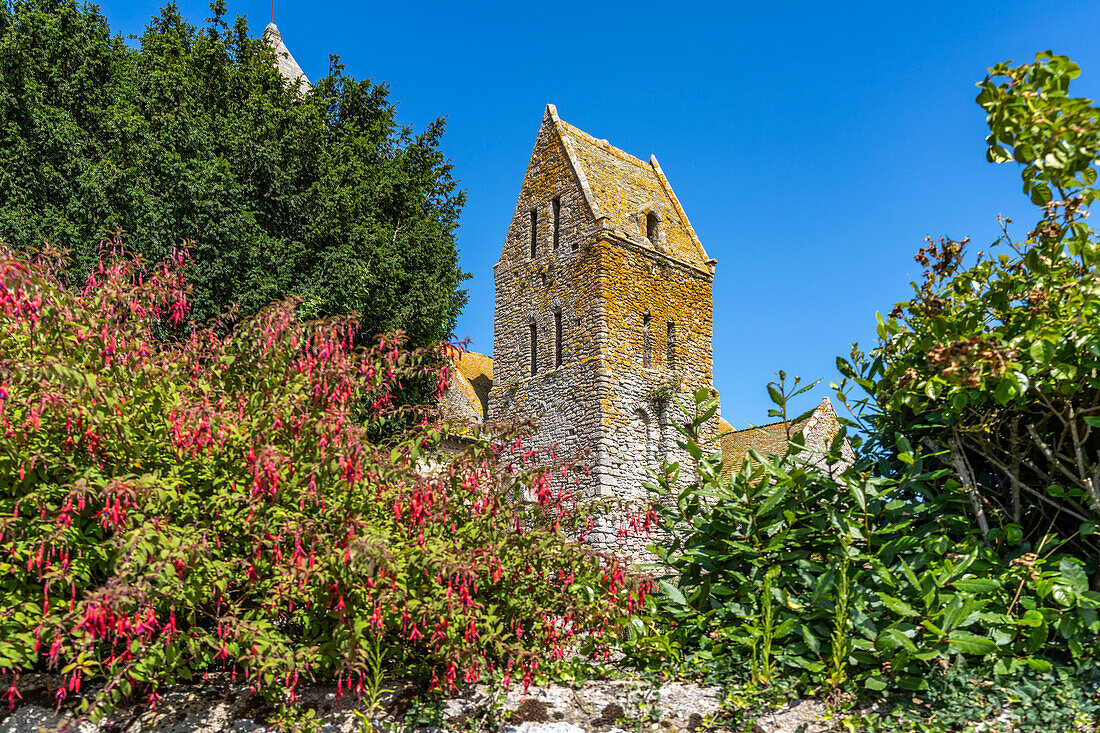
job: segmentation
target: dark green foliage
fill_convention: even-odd
[[[273,51],[262,40],[250,38],[243,18],[228,26],[223,0],[212,3],[212,17],[202,30],[189,25],[170,4],[149,25],[135,49],[113,36],[98,9],[68,0],[22,0],[0,4],[0,240],[23,250],[47,241],[74,253],[70,279],[81,282],[99,256],[93,243],[119,226],[127,231],[129,245],[156,261],[185,239],[195,240],[192,317],[202,322],[235,303],[244,317],[289,294],[301,298],[303,317],[361,312],[364,336],[401,328],[415,346],[448,336],[465,299],[454,241],[463,199],[440,148],[444,125],[439,119],[418,134],[399,125],[386,85],[346,77],[337,61],[304,97],[275,71]]]
[[[885,709],[866,717],[858,729],[870,733],[889,731],[893,733],[910,731],[924,733],[965,730],[976,721],[998,721],[997,729],[1044,733],[1055,730],[1063,733],[1095,731],[1095,720],[1100,719],[1100,676],[1094,665],[1082,674],[1066,669],[1040,674],[1025,672],[997,675],[987,669],[971,668],[961,664],[929,677],[929,689],[922,691],[916,704],[912,693],[894,696],[886,701]]]
[[[1087,668],[1096,653],[1099,628],[1100,593],[1088,590],[1088,576],[1080,560],[1069,556],[1025,554],[1024,548],[1001,550],[983,544],[949,501],[903,501],[944,480],[946,469],[927,470],[920,460],[896,477],[884,477],[845,463],[842,451],[843,431],[825,454],[805,449],[801,435],[794,435],[787,456],[754,455],[731,478],[721,477],[721,455],[711,455],[693,438],[711,406],[700,392],[692,430],[685,430],[684,447],[697,458],[698,480],[678,489],[676,505],[662,508],[663,525],[674,537],[669,548],[656,548],[678,579],[664,583],[656,634],[638,636],[631,648],[635,655],[659,666],[681,659],[711,672],[746,667],[752,683],[766,687],[782,680],[796,680],[801,689],[845,690],[853,684],[870,691],[927,689],[929,674],[966,660],[991,667],[996,673],[1049,672],[1057,666]],[[655,489],[665,495],[677,491],[678,466],[672,465]],[[790,393],[779,382],[772,391],[781,408]]]

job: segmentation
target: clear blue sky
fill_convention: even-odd
[[[768,422],[765,385],[778,368],[810,379],[836,380],[835,355],[848,353],[852,341],[872,346],[876,311],[887,312],[921,274],[912,257],[927,235],[971,236],[978,249],[995,239],[997,213],[1016,217],[1021,235],[1034,218],[1014,165],[993,166],[984,161],[984,115],[973,100],[986,67],[1004,60],[1028,61],[1045,48],[1067,54],[1084,68],[1074,90],[1078,96],[1100,97],[1100,5],[1086,2],[757,3],[423,2],[415,4],[277,0],[276,21],[289,48],[310,79],[325,75],[330,54],[339,54],[350,75],[389,82],[403,122],[419,127],[438,115],[449,118],[445,148],[469,197],[458,239],[470,300],[456,330],[483,353],[492,353],[493,265],[499,254],[545,104],[553,101],[563,119],[643,159],[655,153],[709,254],[718,260],[714,289],[714,371],[724,416],[737,427]],[[99,5],[117,32],[139,33],[159,4],[110,0]],[[244,14],[257,35],[270,19],[270,1],[230,0],[230,15]],[[207,3],[184,0],[180,10],[197,25],[209,15]],[[828,392],[821,388],[802,408]]]

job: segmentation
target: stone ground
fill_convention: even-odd
[[[442,710],[431,713],[422,690],[406,685],[387,693],[382,700],[384,711],[372,718],[375,730],[393,733],[438,733],[441,728],[526,733],[686,733],[697,730],[721,731],[719,688],[672,681],[659,686],[643,682],[621,681],[589,681],[577,687],[554,685],[512,688],[508,693],[482,686],[447,701]],[[218,733],[262,731],[273,708],[259,698],[250,698],[245,687],[215,678],[207,682],[173,688],[162,697],[155,712],[143,707],[126,707],[100,725],[83,724],[73,730],[82,733]],[[0,710],[0,733],[49,733],[65,730],[72,719],[53,710],[50,678],[25,676],[19,685],[23,699],[14,711]],[[754,729],[756,733],[824,733],[830,729],[823,704],[807,700],[760,718]],[[338,708],[332,688],[314,687],[301,690],[301,699],[317,709],[324,733],[357,733],[368,729],[365,719],[349,708],[350,697]]]

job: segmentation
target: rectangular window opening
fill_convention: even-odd
[[[651,317],[648,312],[643,315],[643,367],[647,368],[652,366],[652,348],[651,329],[650,325]]]
[[[532,208],[530,211],[530,258],[533,259],[537,256],[537,242],[538,238],[537,225],[537,208]]]
[[[676,369],[676,339],[675,326],[674,322],[670,321],[667,324],[666,358],[667,364],[669,369]]]
[[[560,196],[553,198],[553,248],[557,250],[560,243],[560,217],[561,199]]]
[[[555,366],[558,367],[562,365],[563,361],[563,320],[561,311],[555,311]]]
[[[530,374],[531,376],[535,376],[537,373],[537,336],[536,325],[533,323],[528,325],[529,333]]]

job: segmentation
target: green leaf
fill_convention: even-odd
[[[669,598],[672,602],[684,606],[688,605],[686,599],[682,592],[676,587],[666,581],[662,580],[657,583],[664,595]]]
[[[865,687],[868,689],[876,691],[882,691],[887,689],[888,684],[886,680],[879,676],[873,676],[867,678],[864,683]]]
[[[951,583],[954,588],[958,590],[970,593],[987,593],[997,590],[1001,587],[1001,583],[997,580],[985,578],[966,578],[957,580]]]
[[[917,652],[917,648],[912,640],[897,628],[889,628],[885,633],[891,637],[898,645],[913,653]]]
[[[1059,564],[1059,571],[1063,577],[1067,579],[1079,593],[1088,590],[1088,577],[1081,565],[1079,560],[1073,559],[1067,557],[1062,559]]]
[[[809,626],[803,623],[800,627],[800,631],[804,642],[811,651],[815,653],[820,653],[821,649],[821,642],[813,633]]]
[[[1043,674],[1049,672],[1053,669],[1051,662],[1045,659],[1030,657],[1025,660],[1026,662],[1031,669],[1038,673]]]
[[[1040,364],[1044,364],[1050,361],[1054,356],[1056,352],[1054,345],[1045,340],[1040,340],[1034,342],[1029,349],[1029,353],[1032,359]]]
[[[911,605],[901,600],[880,592],[878,595],[886,606],[895,613],[905,617],[916,617],[920,615]]]
[[[964,632],[956,631],[948,637],[948,642],[951,647],[958,651],[969,654],[982,655],[988,654],[997,649],[997,645],[993,640],[986,637],[971,634]]]
[[[1019,617],[1016,622],[1020,625],[1030,627],[1041,627],[1046,623],[1042,613],[1034,609],[1030,609],[1025,612],[1023,616]]]

